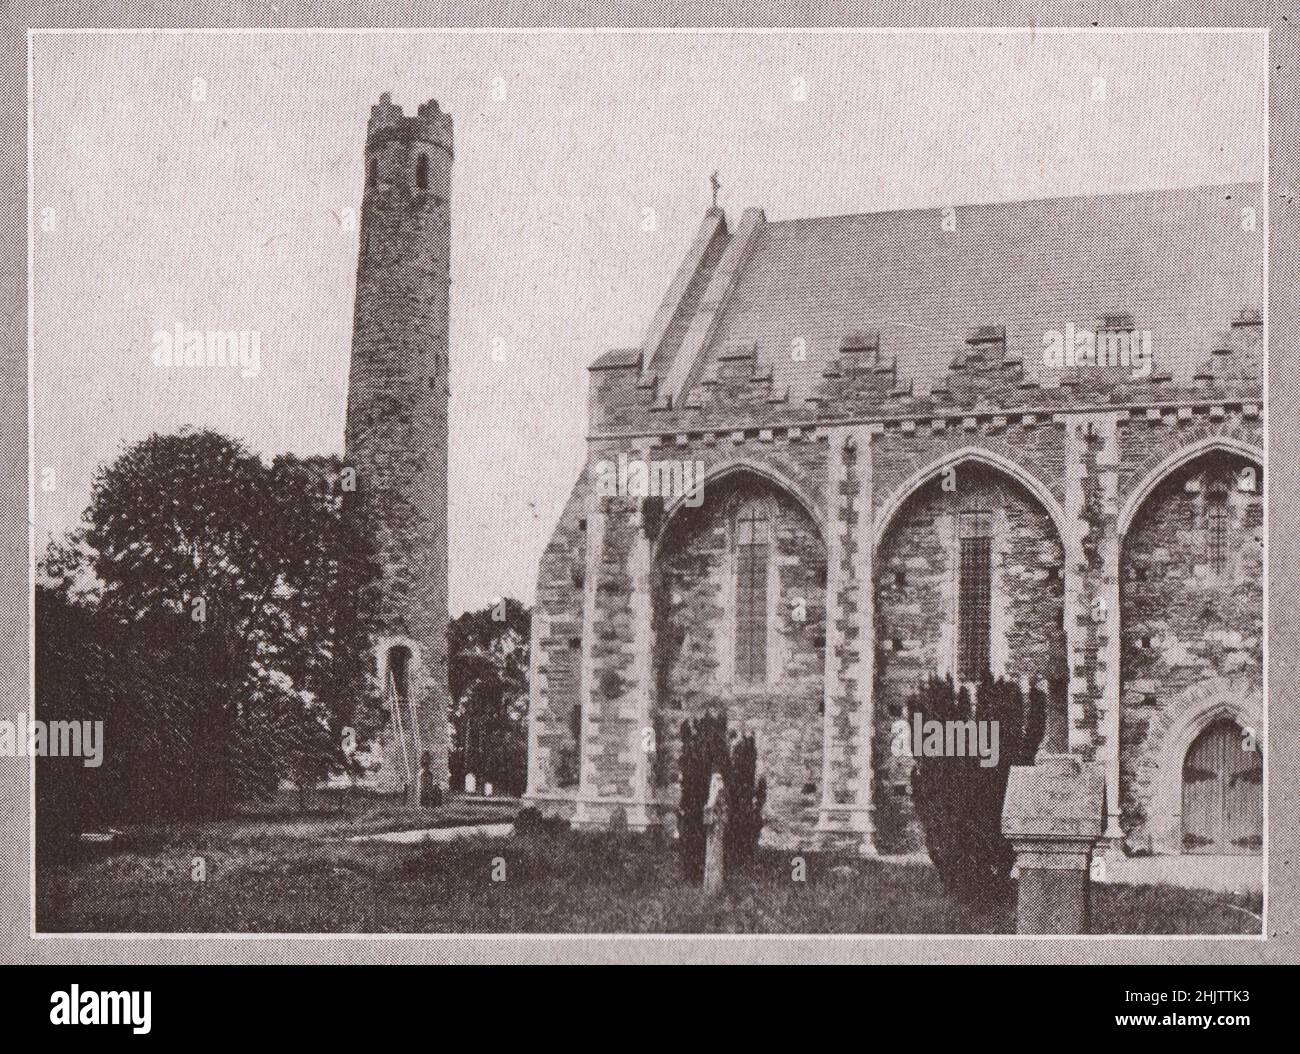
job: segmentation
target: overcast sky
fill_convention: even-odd
[[[37,35],[33,46],[36,545],[76,524],[97,469],[130,442],[187,425],[219,428],[263,454],[341,452],[357,245],[340,212],[361,202],[363,136],[370,106],[386,90],[408,110],[432,97],[455,118],[452,230],[451,603],[455,613],[505,593],[532,602],[537,560],[582,463],[588,363],[605,349],[637,345],[709,203],[708,175],[717,168],[728,214],[756,205],[771,219],[1264,179],[1266,58],[1261,34],[322,34],[248,34]],[[188,328],[259,331],[262,363],[259,375],[155,367],[152,334],[180,322]],[[42,469],[54,469],[55,492],[42,490]],[[654,209],[656,230],[644,232],[645,209]],[[195,102],[195,78],[203,78],[207,98]]]

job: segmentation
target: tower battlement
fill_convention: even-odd
[[[452,119],[450,114],[442,111],[436,99],[421,103],[414,115],[407,115],[400,105],[393,103],[391,94],[385,92],[377,103],[372,106],[367,133],[367,151],[391,141],[414,141],[440,146],[450,154],[452,147]]]

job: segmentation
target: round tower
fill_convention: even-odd
[[[447,740],[448,504],[449,193],[452,157],[452,119],[430,100],[409,117],[385,93],[371,111],[365,146],[365,171],[345,438],[348,461],[356,469],[356,500],[363,503],[383,573],[373,667],[390,711],[380,784],[427,800],[435,785],[444,789],[448,782]]]

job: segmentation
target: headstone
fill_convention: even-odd
[[[435,808],[441,805],[442,794],[440,785],[433,775],[431,769],[431,763],[432,757],[430,751],[423,751],[421,758],[421,768],[419,776],[418,799],[420,806],[424,808]]]
[[[493,785],[489,782],[484,782],[482,791],[484,796],[490,797],[493,793]]]
[[[709,795],[704,812],[704,822],[706,834],[706,845],[703,887],[705,892],[711,894],[720,891],[724,883],[724,855],[728,817],[727,797],[722,775],[714,772],[710,786]]]
[[[464,780],[464,789],[467,794],[474,794],[476,790],[476,780],[473,773],[466,773]]]
[[[1101,762],[1085,762],[1073,754],[1044,754],[1031,766],[1012,766],[1002,812],[1002,830],[1015,849],[1018,878],[1017,932],[1028,934],[1076,934],[1089,932],[1090,861],[1093,850],[1103,835],[1105,816],[1104,800],[1105,772]]]

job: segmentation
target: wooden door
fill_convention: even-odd
[[[1263,812],[1263,785],[1262,756],[1259,749],[1244,749],[1241,730],[1234,725],[1234,731],[1238,737],[1235,743],[1230,743],[1225,753],[1225,776],[1224,853],[1250,854],[1262,852]]]
[[[1259,751],[1245,748],[1242,729],[1233,721],[1225,719],[1211,725],[1200,734],[1189,749],[1183,767],[1183,847],[1185,852],[1213,854],[1247,854],[1260,852],[1262,845],[1262,761]]]

